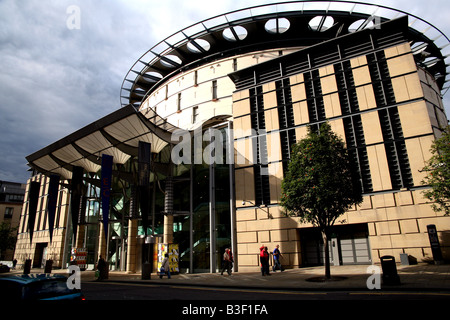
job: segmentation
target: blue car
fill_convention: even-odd
[[[72,300],[77,301],[86,300],[80,290],[74,289],[69,289],[67,285],[67,277],[62,275],[44,274],[32,274],[28,275],[16,275],[0,276],[0,301],[9,300]]]

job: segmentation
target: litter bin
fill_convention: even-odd
[[[52,270],[53,260],[46,260],[44,271],[44,273],[49,274],[53,271]]]
[[[380,258],[382,267],[383,274],[382,278],[383,280],[383,284],[390,285],[395,285],[400,284],[400,280],[397,271],[395,259],[393,256],[384,256]]]
[[[149,263],[143,263],[142,268],[142,280],[150,280],[151,278],[151,264]]]
[[[26,259],[24,265],[24,269],[23,274],[26,275],[26,274],[30,274],[31,270],[31,266],[32,260],[30,259]]]

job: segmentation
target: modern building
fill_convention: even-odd
[[[8,225],[13,229],[18,228],[19,226],[25,192],[25,184],[18,183],[16,182],[0,181],[0,224],[4,223]],[[7,261],[13,261],[14,250],[8,248],[7,250],[0,252],[0,260]],[[15,235],[18,233],[15,231]]]
[[[323,245],[314,226],[300,223],[298,218],[285,216],[279,205],[282,181],[292,144],[304,137],[308,126],[315,128],[327,120],[344,141],[360,173],[365,202],[345,214],[333,230],[331,257],[334,264],[378,263],[381,256],[406,254],[420,261],[433,259],[427,228],[431,224],[436,226],[444,259],[450,258],[448,235],[450,219],[434,212],[421,193],[427,186],[422,185],[424,163],[430,156],[430,146],[447,124],[442,98],[448,75],[445,49],[450,40],[431,24],[418,17],[388,7],[345,1],[300,1],[259,6],[223,14],[185,28],[160,42],[139,58],[124,78],[120,96],[120,109],[27,157],[34,171],[28,185],[16,252],[20,263],[31,258],[36,266],[51,256],[55,266],[67,266],[72,248],[87,248],[87,265],[93,265],[100,254],[109,260],[111,268],[139,272],[143,262],[158,260],[157,244],[176,244],[180,272],[217,272],[224,249],[231,248],[235,258],[235,269],[241,271],[259,270],[259,247],[280,245],[287,268],[323,264]]]

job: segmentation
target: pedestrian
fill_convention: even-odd
[[[16,269],[17,261],[17,259],[14,259],[13,262],[13,269]]]
[[[273,256],[274,264],[272,269],[274,273],[275,272],[278,267],[280,271],[284,271],[284,269],[282,267],[280,260],[282,255],[279,249],[279,245],[276,245],[275,249],[273,251]]]
[[[267,246],[262,246],[260,249],[260,256],[261,268],[262,276],[268,275],[269,276],[270,276],[269,269],[269,255]]]
[[[169,257],[168,253],[166,253],[164,258],[162,264],[160,271],[160,278],[161,280],[165,272],[167,273],[168,279],[171,279],[170,267],[169,262]]]
[[[231,275],[232,257],[231,252],[229,248],[226,248],[224,253],[223,258],[222,269],[221,274],[221,276],[226,268],[228,275]]]
[[[97,281],[100,281],[107,278],[106,273],[107,275],[107,265],[105,261],[101,255],[100,254],[97,264],[97,270],[96,275],[98,275],[97,277]]]

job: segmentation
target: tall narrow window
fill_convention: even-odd
[[[195,106],[191,109],[193,110],[192,117],[192,121],[193,125],[197,120],[198,116],[198,106]]]
[[[181,93],[178,93],[177,104],[177,112],[181,112]]]
[[[370,169],[361,117],[358,113],[360,109],[356,95],[354,81],[350,63],[348,60],[334,65],[335,72],[341,109],[341,113],[346,116],[343,120],[344,129],[347,148],[352,162],[359,170],[361,181],[361,186],[364,193],[373,191]]]
[[[399,116],[394,93],[387,63],[383,50],[378,52],[366,55],[368,61],[370,74],[373,85],[377,107],[379,107],[378,114],[382,131],[386,155],[388,164],[392,187],[394,189],[399,189],[413,186],[412,175],[401,124]]]
[[[233,60],[233,71],[237,71],[237,60],[235,57]]]
[[[198,72],[199,71],[195,70],[194,75],[194,86],[198,86]]]
[[[250,90],[251,118],[251,127],[255,130],[257,137],[255,137],[256,147],[256,162],[253,167],[254,168],[255,194],[255,205],[270,204],[270,188],[268,172],[268,161],[265,120],[262,87],[260,86]]]
[[[9,219],[13,217],[14,208],[12,207],[6,207],[5,210],[4,217],[5,219]]]
[[[311,125],[312,130],[318,130],[319,126],[318,122],[324,121],[326,118],[324,105],[321,85],[318,70],[312,70],[314,71],[304,73],[305,85],[309,117]],[[314,123],[318,123],[314,125]]]
[[[296,141],[295,131],[294,126],[294,120],[290,83],[289,79],[284,79],[276,82],[277,103],[278,107],[278,118],[279,122],[281,146],[283,166],[283,172],[286,172],[287,168],[288,159],[290,159],[291,147]]]
[[[212,100],[215,101],[218,99],[217,86],[217,80],[213,80],[212,83]]]

